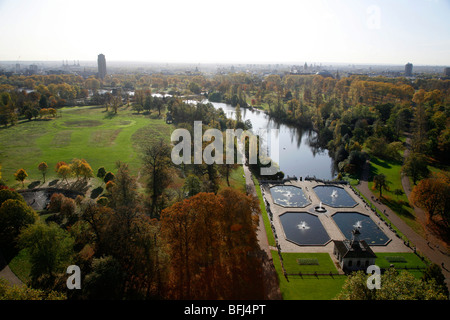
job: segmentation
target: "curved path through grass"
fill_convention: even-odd
[[[418,234],[409,226],[393,211],[387,206],[377,201],[372,201],[376,208],[382,212],[384,212],[387,217],[409,240],[416,248],[420,252],[424,255],[431,261],[441,266],[444,265],[442,270],[444,275],[446,278],[447,287],[450,287],[450,258],[447,254],[440,251],[440,249]],[[360,180],[360,184],[356,187],[367,199],[371,199],[374,195],[370,189],[368,183],[370,171],[370,164],[368,160],[364,166],[363,172]]]

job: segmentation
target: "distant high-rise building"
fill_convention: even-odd
[[[405,66],[405,76],[410,77],[412,76],[413,65],[411,63],[407,63]]]
[[[446,77],[450,77],[450,67],[446,67],[445,69],[444,67],[444,74]]]
[[[106,76],[107,71],[106,70],[106,64],[105,55],[101,54],[99,54],[98,57],[98,77],[102,79]]]

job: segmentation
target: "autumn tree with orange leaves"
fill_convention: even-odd
[[[255,255],[259,249],[256,236],[256,230],[258,222],[257,213],[259,209],[258,202],[254,197],[245,195],[230,188],[226,188],[218,194],[210,193],[200,193],[192,197],[163,210],[161,217],[161,237],[169,255],[170,275],[168,293],[169,298],[183,299],[262,299],[261,265],[260,261]]]
[[[450,200],[449,196],[450,192],[450,174],[436,173],[431,177],[420,181],[413,189],[410,195],[411,202],[424,209],[427,213],[429,222],[436,216],[440,216],[448,227],[450,223]]]

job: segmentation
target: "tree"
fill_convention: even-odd
[[[55,172],[57,173],[59,169],[62,165],[67,165],[67,163],[63,161],[59,161],[55,166]]]
[[[441,174],[434,174],[432,177],[421,180],[413,189],[410,195],[411,202],[418,206],[423,208],[427,212],[429,221],[436,215],[440,215],[443,218],[445,223],[450,224],[450,199],[448,195],[450,194],[450,180],[448,176]]]
[[[165,190],[171,182],[172,177],[171,168],[172,164],[171,157],[171,147],[163,140],[161,139],[154,142],[147,147],[145,151],[144,160],[146,172],[148,176],[148,181],[147,185],[150,195],[150,216],[155,217],[159,216],[161,209],[161,198]]]
[[[117,163],[118,169],[114,179],[114,184],[109,191],[111,192],[111,196],[110,203],[111,207],[117,210],[121,208],[133,208],[136,204],[137,199],[138,201],[137,186],[136,179],[130,175],[128,164],[119,162]]]
[[[81,176],[82,177],[86,180],[89,178],[93,177],[93,171],[89,164],[88,164],[86,160],[82,159],[73,159],[70,165],[71,170],[73,174],[77,177],[77,182]]]
[[[379,195],[381,199],[382,196],[382,189],[387,190],[388,190],[388,188],[389,182],[384,174],[380,174],[375,176],[374,175],[373,181],[374,185],[373,187],[379,191]]]
[[[0,206],[7,200],[12,199],[20,201],[25,203],[25,201],[21,194],[14,190],[6,189],[0,189]]]
[[[92,262],[92,272],[87,275],[84,281],[83,293],[84,299],[119,300],[123,298],[124,283],[126,279],[124,270],[118,261],[113,256],[106,256],[99,258],[94,258]]]
[[[417,181],[428,176],[430,172],[427,166],[427,160],[422,154],[413,152],[407,158],[402,168],[402,171],[413,179],[414,186]]]
[[[14,175],[16,180],[21,182],[22,183],[22,187],[24,187],[24,181],[28,176],[27,172],[23,169],[18,169]]]
[[[67,178],[72,174],[72,171],[70,166],[66,164],[59,166],[59,168],[57,172],[58,176],[60,177],[67,182],[68,182]]]
[[[445,281],[445,276],[442,272],[442,268],[438,265],[434,263],[430,265],[429,265],[423,273],[422,277],[421,279],[426,282],[430,282],[432,280],[436,281],[436,285],[437,285],[441,287],[442,291],[447,297],[447,299],[449,295],[449,291],[447,285]]]
[[[260,298],[261,290],[260,265],[260,261],[249,253],[256,251],[258,247],[256,233],[258,221],[253,213],[258,212],[259,208],[257,199],[230,188],[226,188],[219,194],[201,192],[194,196],[174,204],[170,207],[164,209],[161,215],[161,238],[168,246],[169,261],[171,270],[169,284],[170,297],[178,299],[229,299]]]
[[[48,292],[47,290],[36,289],[29,287],[25,285],[17,286],[12,286],[8,283],[6,279],[0,278],[0,300],[28,300],[26,301],[35,300],[67,300],[66,294],[55,291]]]
[[[183,189],[187,196],[187,197],[191,197],[201,192],[201,181],[196,175],[190,174],[186,179],[183,186]]]
[[[14,246],[16,239],[19,234],[20,230],[27,225],[32,224],[39,218],[32,208],[27,205],[23,200],[11,199],[7,199],[1,204],[0,209],[0,241],[6,248],[11,247],[11,243]],[[1,190],[2,193],[6,190]]]
[[[19,247],[27,249],[30,254],[30,260],[32,265],[30,274],[32,279],[32,283],[38,284],[41,276],[49,277],[52,280],[56,275],[56,273],[65,271],[65,268],[70,264],[73,252],[74,239],[70,236],[68,232],[62,229],[55,223],[46,224],[42,223],[37,223],[29,226],[20,233],[19,240]]]
[[[354,272],[347,277],[340,293],[336,296],[335,300],[446,300],[447,298],[441,287],[433,280],[427,281],[415,278],[412,274],[406,271],[399,272],[393,268],[389,268],[384,274],[380,276],[381,288],[370,290],[367,286],[367,280],[369,276],[362,271]]]
[[[137,112],[139,114],[142,110],[143,112],[144,108],[143,105],[136,103],[134,104],[133,105],[133,110]]]
[[[45,182],[45,176],[47,172],[48,166],[45,162],[41,162],[38,166],[39,171],[41,171],[43,176],[44,184]]]

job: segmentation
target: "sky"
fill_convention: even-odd
[[[95,61],[99,53],[105,54],[107,61],[133,61],[193,63],[301,63],[307,62],[371,64],[403,64],[410,62],[416,65],[450,65],[450,0],[261,0],[228,0],[224,1],[208,0],[128,0],[124,1],[108,0],[0,0],[0,60],[17,61]]]

